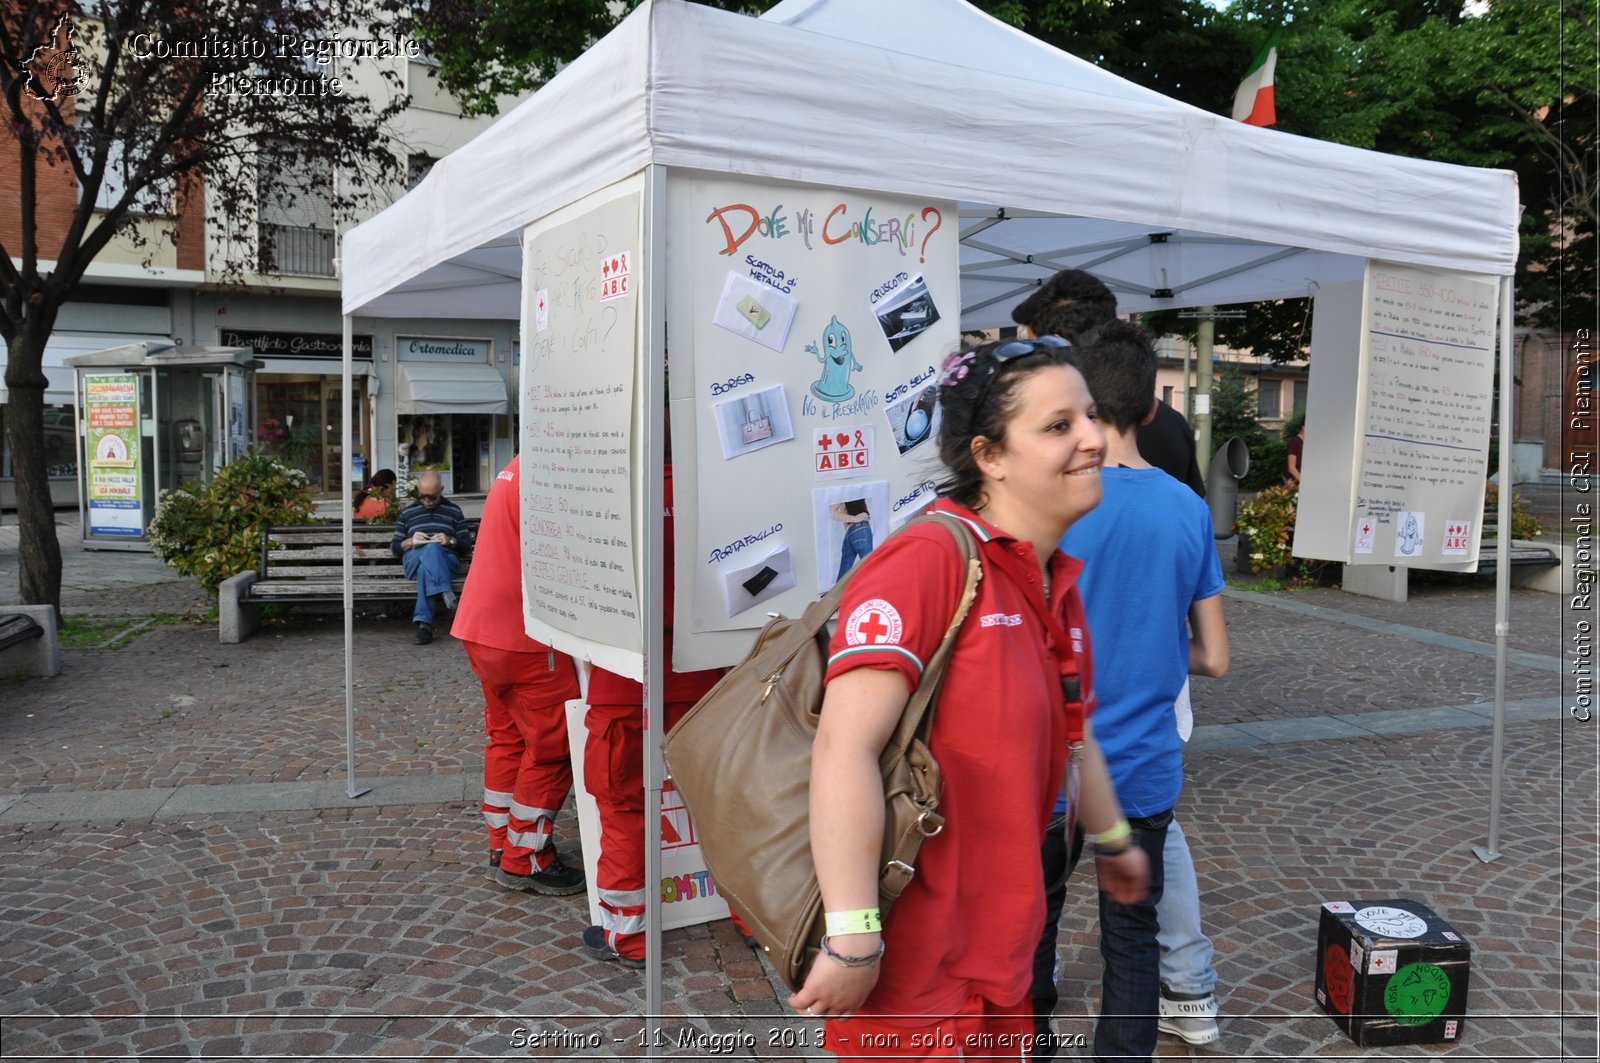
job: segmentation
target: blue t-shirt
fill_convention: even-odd
[[[1224,585],[1209,510],[1190,488],[1159,469],[1104,468],[1102,503],[1071,527],[1060,543],[1064,552],[1085,562],[1080,582],[1093,644],[1095,685],[1098,701],[1092,717],[1094,735],[1103,753],[1126,816],[1141,817],[1163,812],[1175,806],[1182,785],[1182,742],[1177,733],[1174,705],[1187,677],[1189,661],[1186,617],[1193,602],[1219,594]]]

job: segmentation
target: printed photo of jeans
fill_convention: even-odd
[[[836,578],[836,582],[846,574],[857,560],[864,557],[872,551],[874,543],[870,522],[865,520],[847,526],[841,553],[841,563]]]

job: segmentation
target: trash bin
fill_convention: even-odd
[[[1217,451],[1210,464],[1207,477],[1207,502],[1210,509],[1215,539],[1225,539],[1235,534],[1239,484],[1249,471],[1249,455],[1247,446],[1241,438],[1234,436],[1225,441]]]

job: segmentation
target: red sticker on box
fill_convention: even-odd
[[[1329,946],[1324,956],[1324,979],[1330,1000],[1334,1008],[1342,1014],[1348,1014],[1351,1008],[1353,993],[1353,974],[1349,956],[1341,946],[1336,943]]]

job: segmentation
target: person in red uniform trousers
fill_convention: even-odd
[[[450,633],[462,643],[484,692],[486,737],[482,809],[488,832],[491,873],[503,887],[552,895],[582,892],[587,883],[581,867],[566,865],[552,842],[553,822],[572,789],[565,702],[580,695],[572,658],[526,636],[523,625],[519,479],[520,455],[500,472],[487,495],[474,556]]]
[[[932,523],[913,526],[873,550],[849,579],[833,639],[811,775],[810,840],[826,915],[823,950],[789,1003],[804,1014],[824,1017],[827,1044],[840,1058],[1025,1059],[1033,1037],[1030,991],[1033,955],[1045,916],[1039,852],[1071,748],[1081,757],[1081,822],[1094,837],[1103,889],[1130,902],[1144,894],[1148,870],[1143,851],[1128,844],[1127,825],[1086,717],[1094,702],[1088,630],[1076,582],[1083,564],[1057,549],[1063,532],[1101,500],[1100,467],[1106,445],[1087,386],[1061,338],[987,344],[947,358],[941,383],[940,456],[950,473],[933,508],[967,524],[976,539],[983,575],[949,661],[929,742],[941,770],[944,830],[922,844],[915,876],[886,917],[877,909],[884,798],[878,759],[949,622],[964,584],[965,566],[951,532]]]
[[[583,948],[592,957],[642,969],[645,961],[645,839],[643,759],[644,741],[643,690],[641,684],[596,667],[590,675],[588,690],[587,738],[584,755],[584,785],[598,805],[601,828],[601,847],[595,870],[602,922],[583,931]],[[664,691],[664,731],[671,728],[722,676],[720,668],[686,673],[668,671]],[[663,648],[665,660],[671,664],[674,596],[673,558],[674,554],[672,473],[670,463],[665,470],[664,555],[666,559]]]

